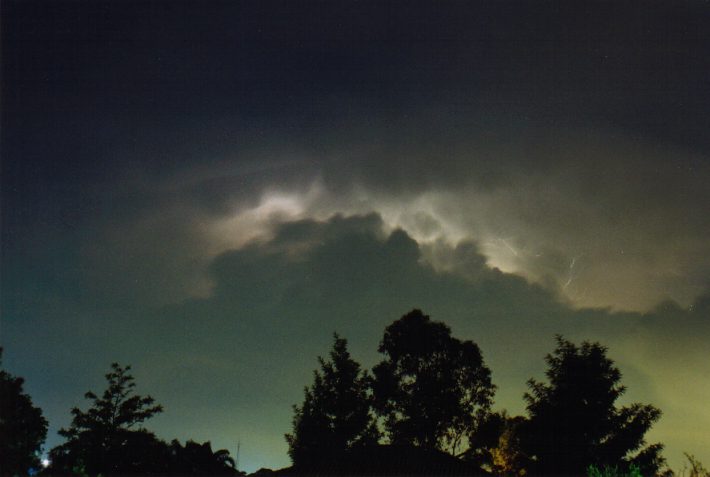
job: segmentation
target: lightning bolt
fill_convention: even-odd
[[[519,254],[517,250],[509,244],[507,240],[503,238],[498,238],[497,240],[501,242],[506,248],[512,252],[515,257],[519,257]]]
[[[566,290],[578,274],[574,270],[578,259],[582,258],[584,256],[584,252],[582,254],[572,257],[569,266],[568,278],[566,282],[563,286],[563,290]]]

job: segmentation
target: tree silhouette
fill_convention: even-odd
[[[546,373],[549,383],[541,383],[531,379],[528,383],[531,392],[524,394],[530,419],[522,427],[524,448],[533,459],[531,470],[535,473],[548,474],[582,475],[591,464],[598,468],[611,467],[626,469],[633,463],[639,467],[643,475],[654,475],[665,462],[660,453],[663,445],[657,444],[645,447],[644,435],[661,414],[660,410],[650,405],[634,404],[627,407],[615,408],[615,401],[625,392],[625,387],[620,384],[621,372],[606,355],[607,349],[598,343],[585,342],[579,347],[557,335],[557,349],[545,358],[549,368]]]
[[[368,396],[369,379],[366,372],[361,371],[360,365],[352,359],[347,349],[347,341],[335,334],[329,362],[319,357],[320,371],[314,370],[314,384],[304,389],[305,397],[302,406],[294,406],[293,433],[285,435],[289,446],[289,453],[294,465],[304,468],[327,465],[347,450],[359,445],[376,443],[378,437],[374,419],[370,411],[370,400]]]
[[[461,341],[452,337],[450,329],[444,323],[434,322],[419,310],[414,310],[387,327],[378,350],[386,356],[373,370],[374,376],[373,386],[376,410],[384,419],[389,438],[394,444],[407,444],[446,451],[456,455],[488,412],[490,407],[495,388],[491,383],[490,370],[485,366],[478,346],[471,341]]]
[[[0,475],[23,475],[39,467],[39,454],[47,433],[47,420],[43,417],[41,409],[34,406],[29,395],[23,392],[24,379],[7,373],[4,369],[0,369]],[[2,361],[2,350],[0,346],[0,366]]]
[[[105,375],[109,385],[100,398],[91,391],[86,393],[84,397],[94,402],[86,412],[74,407],[71,412],[73,416],[71,426],[67,429],[60,429],[59,434],[67,439],[65,443],[52,449],[50,453],[51,471],[59,473],[69,472],[78,468],[89,474],[101,474],[105,475],[152,472],[159,471],[167,461],[165,444],[148,431],[140,427],[143,422],[162,410],[161,405],[155,405],[153,398],[134,394],[134,378],[128,373],[130,366],[123,367],[113,362],[111,372]]]

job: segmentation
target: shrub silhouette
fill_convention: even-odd
[[[170,444],[169,449],[169,458],[168,475],[235,475],[240,473],[236,471],[235,462],[228,451],[223,449],[213,452],[210,441],[200,444],[191,440],[187,441],[183,447],[177,440],[173,440]]]
[[[615,467],[610,467],[606,466],[601,469],[593,465],[590,465],[587,470],[587,477],[643,477],[637,465],[631,464],[629,467],[628,471],[622,471]]]

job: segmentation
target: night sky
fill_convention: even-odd
[[[139,393],[151,394],[166,412],[145,424],[163,438],[207,440],[234,453],[241,440],[241,469],[288,466],[284,433],[291,431],[292,404],[300,403],[319,356],[328,354],[334,330],[349,340],[354,357],[368,367],[379,361],[376,349],[385,326],[415,307],[450,325],[455,336],[478,342],[498,388],[495,408],[522,414],[526,379],[544,377],[544,355],[553,350],[555,332],[575,341],[597,340],[608,346],[628,388],[624,401],[656,404],[665,413],[648,438],[665,444],[670,465],[679,470],[685,450],[710,463],[710,105],[710,5],[705,1],[480,1],[86,2],[24,2],[2,1],[2,262],[0,341],[4,368],[27,379],[25,388],[50,421],[47,449],[62,441],[56,433],[89,389],[101,391],[111,361],[133,365]]]

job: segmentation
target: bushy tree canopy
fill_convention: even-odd
[[[489,410],[495,388],[492,383],[490,370],[485,366],[479,347],[471,341],[461,341],[452,337],[449,327],[442,323],[433,321],[419,310],[414,310],[387,327],[378,350],[386,356],[373,370],[374,376],[373,388],[377,412],[383,417],[388,436],[392,442],[448,451],[454,455],[458,452]]]
[[[35,469],[39,467],[39,454],[47,433],[47,420],[43,417],[41,409],[33,405],[31,398],[23,390],[24,379],[7,373],[4,369],[0,369],[0,475],[26,475],[30,469]],[[0,366],[2,357],[2,348],[0,348]]]
[[[529,420],[523,427],[524,446],[528,454],[533,457],[533,473],[548,474],[583,475],[588,466],[628,468],[629,464],[633,463],[639,466],[643,475],[654,475],[665,462],[659,454],[663,447],[659,444],[645,447],[644,435],[661,414],[660,410],[650,405],[635,404],[617,408],[614,403],[626,390],[621,384],[621,372],[606,355],[607,349],[598,343],[585,342],[579,347],[558,335],[556,351],[546,357],[548,384],[531,380],[527,383],[531,391],[525,394]]]
[[[329,362],[319,356],[320,370],[314,371],[314,382],[310,387],[306,387],[304,401],[301,406],[294,406],[293,433],[286,436],[289,446],[289,454],[295,465],[303,467],[320,466],[354,446],[377,442],[377,431],[370,410],[370,400],[368,394],[368,376],[351,357],[347,349],[347,341],[335,334]]]

